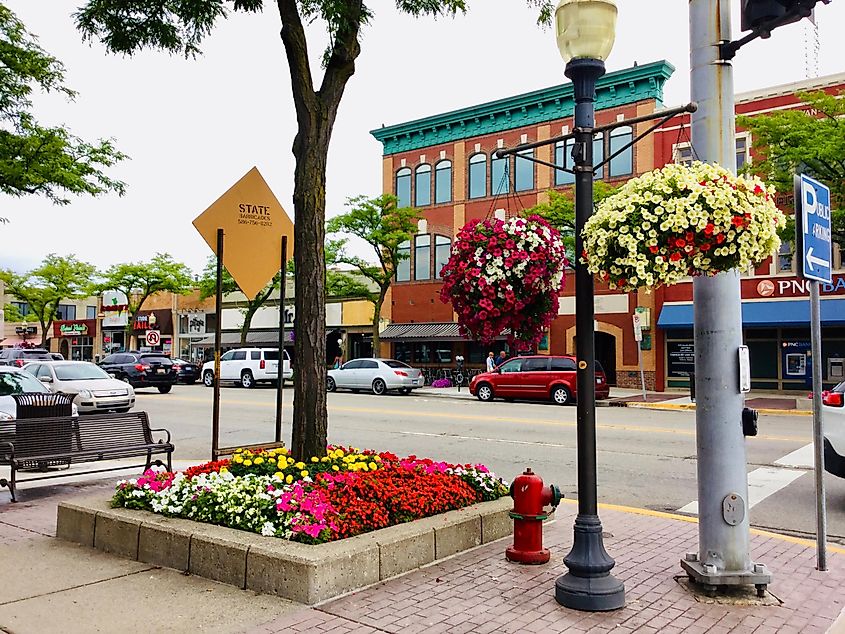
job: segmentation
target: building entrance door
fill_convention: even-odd
[[[601,332],[595,332],[595,357],[604,369],[607,379],[609,385],[614,386],[617,384],[616,375],[616,337],[607,333]]]

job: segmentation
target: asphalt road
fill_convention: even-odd
[[[542,403],[482,403],[475,400],[432,396],[369,395],[337,392],[328,395],[329,442],[391,451],[401,455],[415,454],[454,462],[482,462],[509,481],[528,465],[547,482],[555,482],[567,497],[577,497],[575,408]],[[697,499],[694,412],[649,410],[630,408],[599,408],[597,412],[598,436],[598,489],[600,502],[674,512]],[[751,525],[809,537],[815,531],[815,498],[813,476],[808,468],[781,467],[774,462],[810,444],[812,424],[810,417],[761,415],[759,436],[747,439],[749,479],[761,500],[751,508]],[[142,390],[137,393],[137,408],[148,411],[153,425],[170,429],[177,449],[176,458],[203,461],[210,457],[212,390],[199,385],[177,387],[168,395]],[[275,389],[259,387],[251,390],[223,386],[221,408],[221,447],[272,441],[274,431]],[[826,475],[829,535],[832,541],[845,543],[845,480]],[[289,441],[292,388],[285,392],[283,437]],[[805,449],[801,454],[812,460],[811,450]]]

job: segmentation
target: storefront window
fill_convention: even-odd
[[[434,358],[435,362],[443,364],[452,363],[453,356],[452,353],[452,343],[440,342],[435,344],[434,345]]]
[[[77,361],[89,361],[93,360],[93,337],[75,337],[71,339],[70,352],[70,359]]]
[[[432,349],[432,345],[428,343],[420,343],[414,344],[413,351],[413,358],[415,363],[431,363],[432,361],[431,355]]]
[[[395,342],[394,345],[394,359],[405,362],[411,362],[411,344],[403,342]]]

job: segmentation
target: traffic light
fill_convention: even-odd
[[[798,21],[812,15],[813,9],[819,0],[741,0],[742,4],[741,13],[741,31],[758,31],[762,37],[768,37],[774,28]],[[820,0],[826,4],[831,0]]]

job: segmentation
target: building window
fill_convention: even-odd
[[[491,188],[493,195],[498,195],[504,193],[510,192],[509,160],[508,156],[499,158],[494,155],[491,159]]]
[[[487,154],[479,153],[470,157],[469,162],[469,193],[469,199],[480,198],[487,196]]]
[[[411,169],[406,167],[396,171],[396,177],[395,190],[398,201],[397,204],[399,208],[409,207],[411,204]]]
[[[749,139],[747,135],[736,136],[736,168],[738,172],[745,164],[749,162]]]
[[[436,164],[435,169],[435,204],[446,203],[451,202],[452,198],[452,165],[450,160],[443,160]]]
[[[410,241],[405,241],[399,245],[397,250],[400,258],[397,264],[396,275],[396,281],[401,282],[410,281]]]
[[[415,207],[431,205],[431,166],[427,164],[422,164],[416,168],[415,187]]]
[[[633,147],[628,147],[620,154],[611,159],[609,163],[609,173],[610,177],[624,176],[632,174],[633,170]],[[618,151],[626,145],[630,144],[633,139],[633,129],[629,126],[625,126],[614,129],[610,134],[609,149],[611,155]]]
[[[431,235],[418,235],[415,239],[414,268],[414,280],[429,280],[431,277]]]
[[[441,272],[444,266],[447,264],[451,254],[451,239],[445,236],[435,235],[435,279],[442,279],[442,275]]]
[[[394,345],[394,349],[393,358],[399,361],[407,362],[411,362],[411,356],[412,344],[403,342],[395,342]]]
[[[555,165],[559,166],[566,169],[572,169],[574,162],[572,158],[572,150],[574,146],[574,139],[567,139],[569,140],[557,142],[555,146]],[[567,172],[560,170],[555,170],[555,185],[566,185],[573,184],[575,180],[574,173]]]
[[[97,310],[96,306],[86,306],[86,319],[96,319],[97,314]]]
[[[750,148],[749,137],[746,133],[736,137],[735,141],[736,153],[736,168],[739,170],[750,161]],[[690,165],[694,160],[698,160],[694,154],[693,149],[689,142],[677,144],[673,146],[673,159],[676,164]]]
[[[534,158],[534,151],[531,149],[517,153],[515,160],[515,191],[525,191],[534,189],[534,162],[527,159]]]
[[[21,317],[26,317],[32,312],[28,303],[26,302],[17,302],[13,301],[9,303],[17,310]]]
[[[598,133],[594,136],[593,147],[593,165],[594,167],[600,164],[604,159],[604,137],[602,133]],[[594,178],[598,179],[602,179],[604,175],[604,167],[594,170]]]
[[[793,243],[789,241],[785,241],[781,243],[778,254],[778,265],[777,272],[792,272],[793,268],[794,252]]]
[[[415,343],[413,346],[413,358],[415,363],[431,363],[432,361],[431,355],[432,349],[432,344],[428,343]]]
[[[76,320],[76,305],[65,305],[59,304],[56,310],[55,315],[55,320]]]

